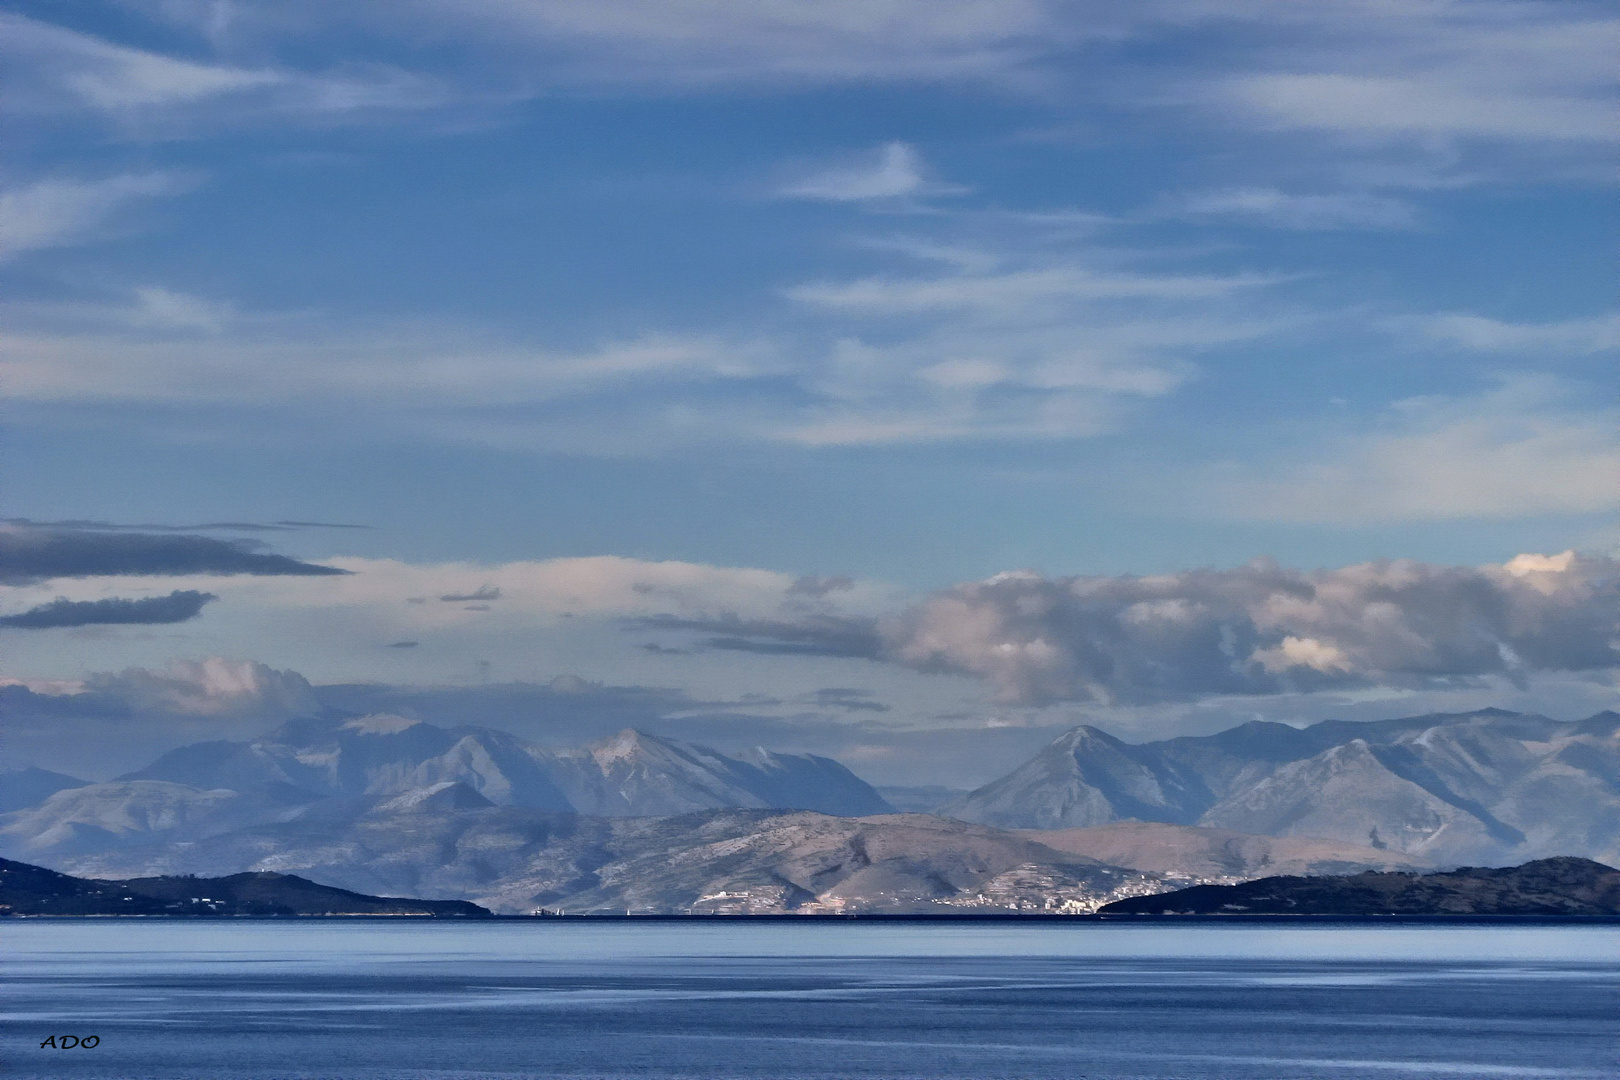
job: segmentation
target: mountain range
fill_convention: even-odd
[[[64,777],[12,774],[25,786],[51,792],[36,803],[0,817],[0,851],[11,857],[101,879],[291,871],[355,893],[466,899],[507,914],[546,908],[582,912],[1044,911],[1090,911],[1110,899],[1281,870],[1395,868],[1422,863],[1357,845],[1269,839],[1163,825],[1136,846],[1162,852],[1169,840],[1200,873],[1186,873],[1162,857],[1147,871],[1132,866],[1131,843],[1115,842],[1102,859],[1071,833],[1023,834],[923,814],[895,814],[872,789],[831,759],[756,750],[733,756],[632,730],[583,748],[546,749],[489,729],[446,729],[389,715],[295,721],[258,740],[191,744],[110,782],[90,784]]]
[[[545,748],[489,728],[444,728],[389,714],[298,719],[256,741],[195,743],[104,784],[29,769],[0,775],[0,829],[0,855],[96,878],[293,871],[353,892],[471,900],[497,911],[898,911],[951,909],[1088,911],[1120,897],[1269,876],[1423,870],[1469,863],[1505,864],[1556,854],[1620,863],[1620,715],[1609,712],[1576,723],[1490,710],[1374,723],[1250,724],[1216,735],[1129,745],[1091,726],[1071,730],[1012,773],[927,813],[896,814],[878,792],[831,758],[755,750],[732,754],[631,730],[583,748]],[[903,788],[909,808],[931,791]]]
[[[292,873],[361,894],[466,899],[503,914],[527,914],[539,908],[577,913],[713,914],[980,909],[1090,912],[1110,899],[1171,889],[1205,879],[1148,874],[1061,852],[1017,834],[924,815],[885,815],[847,819],[806,811],[727,809],[656,818],[601,817],[509,806],[456,807],[425,802],[377,805],[355,816],[330,803],[282,820],[188,834],[182,841],[173,832],[75,855],[56,853],[51,860],[77,875],[112,879],[193,874],[212,876],[248,870]]]
[[[892,809],[876,791],[836,761],[813,755],[781,755],[757,748],[731,757],[709,748],[629,730],[589,746],[559,749],[537,745],[497,729],[468,727],[450,729],[387,714],[338,719],[296,719],[264,738],[246,742],[204,742],[175,750],[145,768],[119,778],[123,782],[154,781],[256,793],[283,801],[334,797],[376,801],[392,797],[448,799],[604,816],[666,816],[700,809],[730,807],[811,809],[834,814],[876,813]],[[454,784],[465,790],[444,794]]]
[[[756,749],[732,756],[704,747],[629,730],[590,746],[554,750],[487,727],[447,729],[391,715],[296,720],[257,740],[205,742],[178,748],[142,769],[93,785],[37,769],[0,777],[0,798],[20,803],[30,795],[47,794],[5,816],[0,827],[0,847],[23,858],[55,862],[156,843],[182,845],[252,826],[301,821],[339,822],[374,813],[447,811],[495,807],[521,808],[600,817],[663,817],[716,808],[805,809],[836,815],[872,814],[893,810],[876,791],[834,760],[819,756],[782,754]]]
[[[0,814],[36,805],[58,791],[70,788],[86,786],[89,782],[67,775],[31,766],[22,768],[0,771]]]
[[[1620,713],[1605,711],[1582,721],[1562,722],[1540,716],[1490,710],[1373,722],[1328,721],[1301,729],[1257,721],[1212,735],[1130,745],[1091,725],[1067,732],[1017,770],[935,810],[937,814],[1013,830],[1082,828],[1132,820],[1233,830],[1240,833],[1339,840],[1417,856],[1435,865],[1506,864],[1560,854],[1620,863]]]

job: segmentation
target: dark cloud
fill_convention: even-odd
[[[692,654],[692,650],[668,647],[650,641],[639,646],[642,650],[659,655],[678,655],[683,656]]]
[[[177,590],[166,596],[140,599],[113,598],[91,601],[73,601],[62,598],[15,615],[0,617],[0,626],[33,629],[126,624],[169,624],[183,622],[199,615],[204,605],[219,598],[213,594],[190,590]]]
[[[157,524],[153,523],[127,524],[96,520],[77,519],[43,522],[25,518],[2,519],[8,524],[41,528],[53,528],[109,532],[141,532],[180,533],[218,531],[279,532],[308,528],[349,529],[367,530],[374,527],[368,525],[298,521],[279,521],[271,523],[237,522],[211,522],[183,525]]]
[[[12,524],[0,527],[0,583],[20,584],[56,578],[120,575],[244,574],[263,575],[347,575],[348,570],[303,562],[289,557],[260,551],[257,541],[225,540],[197,535],[99,531],[87,528],[38,527]]]
[[[409,649],[419,647],[419,642],[415,641],[398,641],[384,646],[392,649]]]
[[[866,692],[858,689],[837,687],[819,689],[809,696],[817,706],[839,708],[849,711],[889,712],[891,707],[874,699]]]
[[[308,528],[363,530],[371,530],[374,526],[362,524],[301,521],[288,520],[275,522],[276,526],[299,529]]]
[[[657,616],[633,621],[635,626],[713,634],[701,642],[702,648],[780,655],[798,655],[871,659],[879,658],[885,650],[875,619],[821,615],[808,615],[794,621],[749,619],[728,614],[709,618],[684,618],[672,616]]]
[[[846,576],[821,577],[809,575],[798,578],[786,591],[791,595],[804,595],[820,598],[830,593],[853,590],[855,584],[853,578]]]
[[[184,525],[171,525],[154,523],[128,524],[86,519],[74,519],[51,521],[39,521],[23,518],[6,519],[7,524],[43,529],[55,529],[96,532],[135,532],[180,533],[219,531],[274,532],[293,531],[293,527],[284,523],[212,522]]]
[[[442,602],[482,602],[495,600],[501,598],[501,590],[497,587],[486,585],[473,592],[464,594],[448,594],[437,597]]]
[[[1230,571],[1202,570],[1149,577],[1079,577],[1048,579],[1025,571],[938,592],[884,628],[885,657],[919,668],[979,674],[994,683],[1002,700],[1023,705],[1078,701],[1130,704],[1192,700],[1213,695],[1259,695],[1365,685],[1417,686],[1496,675],[1512,678],[1538,671],[1587,671],[1620,667],[1620,563],[1609,557],[1568,555],[1519,557],[1503,567],[1444,567],[1402,560],[1307,572],[1260,561]]]

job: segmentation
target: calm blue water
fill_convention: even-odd
[[[1153,927],[1080,923],[988,926],[842,923],[502,923],[482,925],[378,921],[200,923],[7,921],[3,928],[4,994],[0,1068],[9,1077],[207,1078],[754,1077],[793,1078],[1361,1078],[1620,1077],[1620,929],[1612,927],[1252,926]],[[95,1049],[40,1050],[41,1039],[62,1034],[100,1036]]]

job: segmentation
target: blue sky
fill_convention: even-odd
[[[887,618],[930,593],[1024,567],[1049,576],[1163,574],[1272,556],[1286,567],[1335,568],[1386,558],[1471,567],[1573,549],[1607,560],[1617,541],[1612,75],[1615,20],[1607,6],[1577,3],[1167,2],[1109,5],[1012,0],[734,4],[703,0],[474,0],[331,4],[133,1],[6,4],[8,152],[0,169],[8,517],[166,525],[318,521],[368,528],[200,532],[263,539],[294,556],[492,568],[604,556],[782,575],[850,576],[870,591],[859,617]],[[757,652],[674,659],[528,644],[421,645],[407,671],[373,647],[302,650],[263,598],[225,595],[165,639],[144,626],[11,631],[13,678],[59,679],[216,653],[305,668],[314,679],[473,679],[480,648],[499,678],[543,680],[563,671],[733,693],[780,678]],[[67,597],[158,595],[197,581],[99,578],[29,584],[6,609]],[[867,664],[867,679],[926,722],[943,679]],[[647,615],[718,616],[747,608],[713,596]],[[603,640],[622,641],[629,607],[608,606]],[[984,671],[958,664],[970,712]],[[806,694],[828,671],[801,657]]]

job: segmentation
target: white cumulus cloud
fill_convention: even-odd
[[[310,684],[297,672],[274,669],[255,661],[213,657],[195,661],[174,660],[163,670],[131,668],[115,673],[95,673],[84,679],[83,690],[118,697],[139,711],[199,717],[250,717],[274,719],[311,715],[318,709]]]
[[[1003,700],[1024,705],[1073,700],[1125,704],[1361,686],[1442,684],[1492,675],[1516,678],[1538,671],[1592,671],[1620,667],[1620,563],[1610,557],[1523,554],[1504,566],[1446,567],[1405,560],[1314,571],[1291,570],[1263,560],[1234,570],[1201,570],[1154,576],[1046,578],[1029,572],[1005,574],[938,592],[887,626],[888,658],[917,667],[974,673],[993,682]]]

